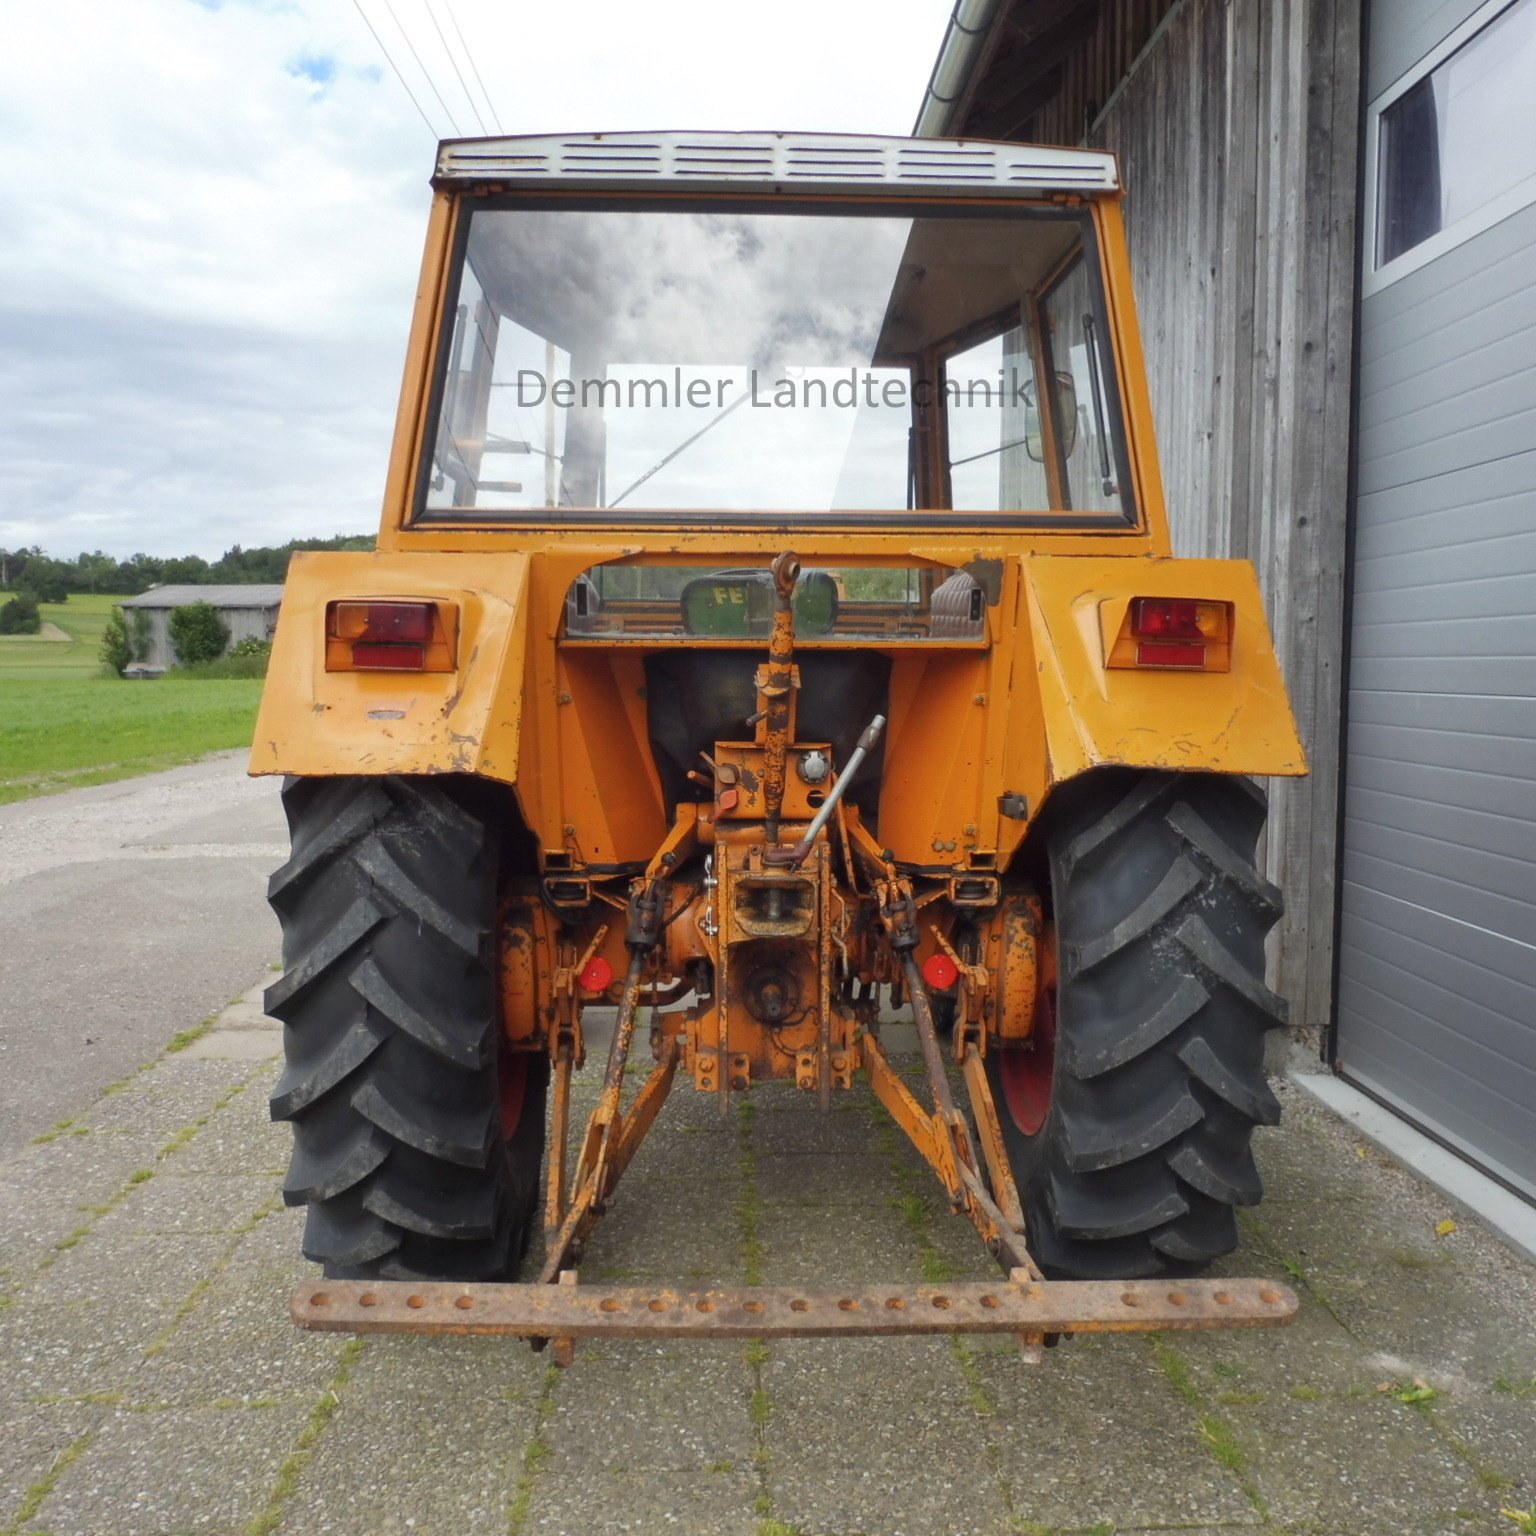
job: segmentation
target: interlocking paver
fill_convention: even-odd
[[[947,1536],[1089,1529],[1378,1533],[1512,1530],[1501,1510],[1536,1504],[1536,1273],[1468,1219],[1437,1235],[1445,1204],[1306,1100],[1286,1092],[1287,1124],[1259,1141],[1269,1193],[1222,1272],[1291,1274],[1304,1296],[1299,1323],[1285,1331],[1069,1340],[1031,1370],[1008,1338],[609,1344],[584,1346],[569,1373],[511,1340],[371,1338],[360,1351],[287,1324],[287,1291],[313,1272],[298,1253],[304,1217],[278,1199],[288,1131],[267,1123],[264,1100],[276,1067],[181,1052],[136,1075],[58,1136],[17,1153],[0,1182],[0,1531],[36,1505],[26,1530],[99,1536],[220,1536],[263,1526],[288,1533],[651,1533]],[[683,1082],[588,1249],[588,1278],[822,1284],[992,1276],[992,1262],[864,1086],[823,1117],[812,1099],[772,1086],[721,1113]],[[600,1026],[575,1097],[579,1113],[593,1103],[604,1050]],[[249,1003],[238,1026],[250,1038],[264,1034]],[[1415,1406],[1399,1400],[1421,1380],[1433,1394]]]

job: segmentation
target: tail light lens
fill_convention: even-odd
[[[1135,598],[1131,605],[1131,627],[1133,635],[1141,639],[1203,642],[1204,636],[1200,624],[1200,602],[1189,599],[1155,598]]]
[[[935,952],[926,959],[922,967],[923,978],[931,989],[938,991],[946,991],[954,986],[959,976],[958,968],[955,963],[948,955],[941,952]]]
[[[595,993],[605,992],[615,978],[611,964],[603,956],[594,956],[579,973],[578,980],[580,985],[584,990]]]
[[[1106,665],[1111,668],[1131,668],[1230,671],[1234,605],[1222,600],[1164,597],[1136,597],[1130,601],[1118,635],[1107,651]]]
[[[455,671],[456,611],[453,605],[427,601],[381,600],[355,600],[330,602],[326,616],[326,667],[328,671],[374,670],[436,672]]]

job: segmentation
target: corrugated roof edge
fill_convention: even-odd
[[[284,589],[281,584],[242,584],[208,585],[181,584],[156,587],[138,596],[124,600],[120,606],[127,608],[159,608],[183,606],[202,601],[217,607],[242,608],[266,608],[281,605]]]
[[[1060,192],[1100,194],[1119,190],[1116,158],[1101,152],[991,141],[773,132],[672,132],[544,135],[450,140],[440,143],[434,186],[481,182],[516,188],[583,185],[608,190],[662,184],[710,190],[751,186],[779,191],[840,189],[866,192],[872,188],[993,198]]]

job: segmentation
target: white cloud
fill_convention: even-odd
[[[433,141],[350,0],[55,0],[9,7],[0,70],[0,547],[39,543],[58,556],[89,548],[214,556],[229,546],[375,527],[429,196]],[[640,128],[803,128],[901,133],[911,125],[949,9],[948,0],[783,0],[774,7],[616,0],[562,7],[452,0],[389,0],[464,133],[480,131],[431,22],[463,28],[505,132]],[[454,132],[380,0],[360,1],[438,132]]]

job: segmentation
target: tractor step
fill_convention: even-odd
[[[1243,1279],[1169,1282],[1006,1281],[911,1287],[864,1286],[833,1290],[774,1287],[697,1290],[577,1286],[568,1270],[561,1285],[316,1281],[298,1287],[291,1296],[291,1319],[305,1329],[328,1331],[475,1334],[565,1340],[599,1337],[814,1337],[971,1333],[1049,1334],[1276,1326],[1292,1321],[1299,1303],[1290,1288],[1265,1280]]]

